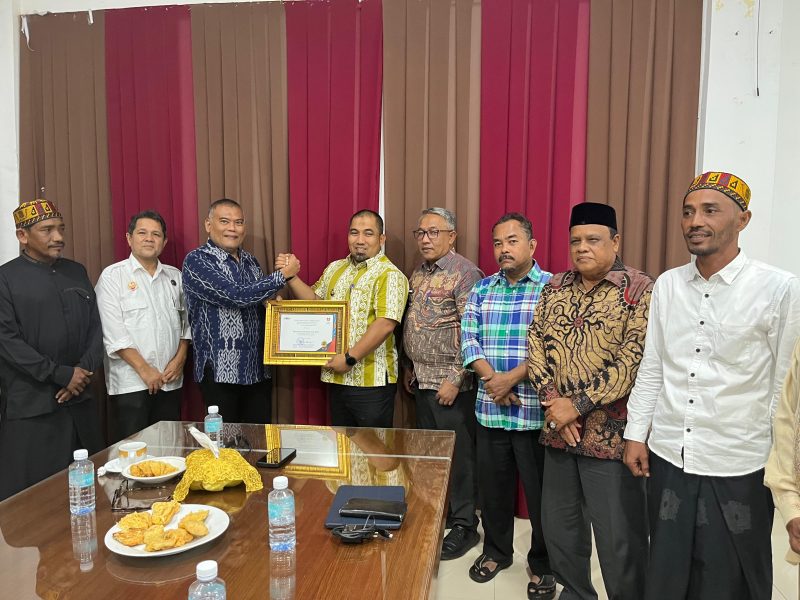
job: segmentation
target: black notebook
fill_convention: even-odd
[[[337,491],[332,503],[325,521],[325,527],[332,528],[348,524],[359,525],[364,524],[366,518],[343,517],[339,515],[339,510],[345,502],[352,498],[365,498],[401,502],[405,502],[405,489],[401,486],[362,486],[342,485]],[[399,529],[402,524],[399,520],[374,519],[376,526],[386,529]]]

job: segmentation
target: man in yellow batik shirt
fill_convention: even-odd
[[[361,209],[351,217],[348,241],[350,255],[327,266],[320,278],[313,286],[309,286],[298,277],[291,278],[288,284],[294,298],[306,300],[347,300],[349,304],[349,334],[350,348],[332,358],[322,369],[321,380],[329,384],[332,424],[336,426],[392,427],[398,372],[398,355],[394,333],[395,328],[401,321],[408,298],[408,279],[385,255],[382,249],[385,240],[383,220],[376,212]],[[288,255],[278,255],[276,265],[287,261]]]

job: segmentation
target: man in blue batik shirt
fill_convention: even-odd
[[[188,254],[183,264],[183,278],[194,347],[194,377],[199,382],[205,406],[218,405],[220,413],[227,422],[268,423],[271,415],[271,387],[269,383],[269,372],[262,359],[264,324],[263,301],[273,297],[300,270],[300,262],[292,255],[286,258],[284,267],[268,276],[263,273],[255,257],[241,248],[245,235],[245,222],[241,206],[231,199],[220,199],[211,204],[204,226],[210,238],[206,243]]]

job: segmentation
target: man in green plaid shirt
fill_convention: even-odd
[[[528,563],[532,574],[529,589],[535,597],[547,600],[555,596],[555,580],[551,572],[540,519],[544,448],[537,442],[543,423],[543,413],[535,390],[526,375],[527,330],[532,320],[536,303],[551,274],[541,270],[533,258],[536,245],[530,221],[519,213],[509,213],[500,218],[493,228],[494,255],[500,267],[499,272],[478,282],[471,291],[462,320],[462,351],[465,367],[475,371],[480,379],[476,402],[477,430],[477,470],[482,508],[484,539],[483,551],[469,571],[470,578],[479,583],[490,581],[501,570],[511,565],[513,560],[513,531],[517,473],[523,483],[532,531]]]

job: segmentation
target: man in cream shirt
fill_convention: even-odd
[[[780,403],[775,416],[773,432],[773,445],[765,471],[765,484],[771,489],[774,501],[785,521],[788,534],[790,548],[785,558],[793,564],[800,564],[800,414],[798,410],[800,403],[800,340],[795,347],[791,365],[783,387]]]
[[[114,440],[122,439],[160,420],[180,420],[181,392],[184,366],[191,338],[180,270],[160,262],[159,257],[167,241],[167,229],[163,218],[157,212],[145,211],[132,217],[126,236],[131,252],[129,258],[109,266],[102,272],[96,287],[98,306],[102,323],[105,352],[105,375],[110,401],[110,421]]]
[[[774,505],[763,483],[764,467],[770,450],[772,419],[800,328],[800,280],[789,273],[747,257],[738,244],[739,233],[750,223],[750,190],[743,180],[729,173],[711,172],[698,176],[687,190],[682,209],[682,229],[689,251],[697,260],[662,274],[654,284],[643,358],[629,401],[624,461],[634,475],[647,477],[651,548],[645,599],[769,600],[772,592],[771,532]]]

